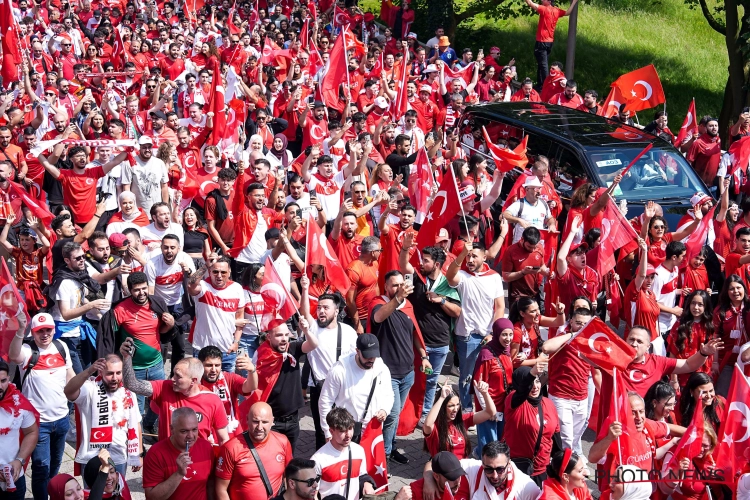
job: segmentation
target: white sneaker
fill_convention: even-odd
[[[422,416],[418,422],[417,427],[417,428],[422,429],[424,425],[426,418],[426,416]]]

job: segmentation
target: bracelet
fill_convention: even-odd
[[[97,214],[94,214],[94,217],[101,218],[101,216]]]
[[[702,346],[699,350],[699,354],[704,357],[709,357],[709,355],[707,355],[702,352]]]

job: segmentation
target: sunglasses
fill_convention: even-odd
[[[85,255],[79,255],[81,256],[74,257],[70,257],[71,260],[78,262],[82,261],[85,259]]]
[[[56,94],[51,92],[48,92],[44,94],[47,96],[56,97]]]
[[[61,46],[65,47],[69,47],[73,45],[71,44],[61,44]]]
[[[321,479],[321,475],[317,475],[315,478],[303,479],[289,478],[296,482],[300,483],[304,483],[306,486],[311,487],[316,483],[319,483]]]
[[[484,472],[488,475],[493,473],[494,472],[501,474],[505,472],[509,465],[495,467],[491,467],[483,464],[483,468]]]

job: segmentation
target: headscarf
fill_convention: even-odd
[[[648,482],[623,482],[623,495],[619,500],[650,500],[652,493],[652,484]],[[648,476],[648,472],[644,471],[633,465],[623,465],[617,468],[619,471],[629,471],[633,474],[627,474],[627,478],[633,477],[636,481],[644,475]],[[623,477],[622,472],[621,472],[619,477]]]
[[[67,483],[71,480],[75,480],[75,478],[68,474],[58,474],[49,481],[47,488],[49,496],[49,500],[64,500],[65,496],[65,488]]]
[[[477,359],[477,366],[488,360],[505,353],[505,349],[500,341],[500,335],[503,331],[508,329],[513,331],[514,327],[512,322],[506,318],[499,318],[493,323],[492,330],[492,340],[482,348]]]
[[[542,398],[541,393],[535,398],[530,397],[530,393],[533,388],[533,385],[537,377],[531,373],[532,367],[528,366],[522,366],[513,371],[512,382],[512,387],[514,391],[512,394],[511,405],[513,409],[517,408],[527,400],[532,406],[537,407],[540,403]]]
[[[274,156],[281,161],[284,170],[288,170],[288,156],[287,152],[288,140],[284,134],[280,133],[274,136],[274,141],[279,138],[282,142],[282,147],[281,151],[277,151],[273,145],[270,149],[270,153]]]

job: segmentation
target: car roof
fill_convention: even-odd
[[[635,127],[616,122],[600,116],[548,103],[526,102],[521,101],[467,106],[466,112],[478,117],[494,120],[502,118],[504,122],[520,127],[544,131],[571,142],[576,142],[585,148],[592,147],[644,147],[653,142],[654,146],[668,146],[664,141]]]

